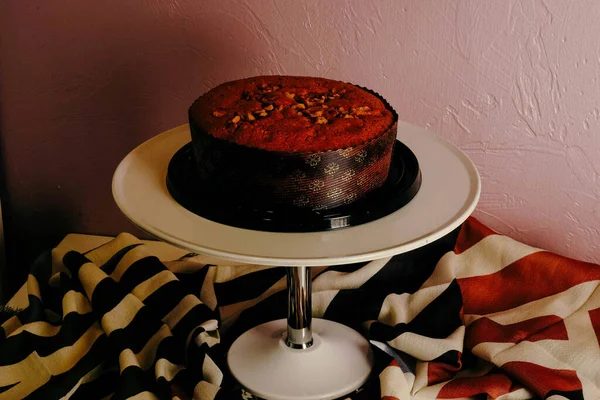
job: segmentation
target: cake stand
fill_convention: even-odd
[[[411,202],[392,214],[365,224],[337,230],[305,233],[278,233],[237,228],[210,221],[187,210],[172,198],[166,186],[167,167],[173,155],[190,140],[189,125],[183,125],[161,134],[143,143],[122,160],[113,177],[113,196],[119,208],[129,219],[143,230],[170,244],[198,253],[234,262],[287,267],[288,318],[265,323],[242,334],[231,346],[227,359],[231,373],[247,390],[260,397],[275,400],[335,399],[349,393],[363,385],[371,372],[372,363],[369,342],[357,332],[339,323],[311,317],[311,267],[355,263],[385,258],[421,247],[449,233],[460,225],[474,210],[480,195],[480,180],[475,166],[461,151],[432,132],[399,122],[398,139],[411,149],[418,159],[422,177],[421,188]]]

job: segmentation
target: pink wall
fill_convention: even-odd
[[[600,51],[596,18],[600,11],[600,1],[566,2],[562,0],[342,1],[251,1],[247,0],[211,1],[92,1],[62,2],[7,0],[0,3],[0,132],[5,180],[3,194],[14,244],[37,239],[31,250],[51,245],[68,231],[107,233],[133,229],[118,212],[110,193],[111,174],[121,158],[138,143],[164,130],[186,122],[186,109],[193,99],[219,82],[250,75],[280,73],[324,76],[359,83],[379,91],[389,99],[404,120],[438,132],[467,152],[480,169],[484,191],[476,215],[493,228],[529,243],[582,259],[600,261]]]

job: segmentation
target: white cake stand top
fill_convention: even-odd
[[[434,133],[401,122],[398,127],[398,139],[410,148],[418,159],[422,175],[422,185],[414,200],[399,210],[378,220],[361,225],[332,231],[304,233],[276,233],[237,228],[210,221],[187,210],[172,198],[166,186],[166,175],[169,162],[176,151],[191,140],[188,125],[183,125],[163,133],[143,143],[124,158],[116,170],[113,179],[113,196],[119,208],[131,221],[145,231],[171,244],[194,252],[240,263],[285,266],[324,266],[360,262],[393,256],[425,245],[445,235],[460,225],[474,210],[480,195],[480,179],[475,166],[461,151]]]

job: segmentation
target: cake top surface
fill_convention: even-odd
[[[352,84],[322,78],[279,76],[260,76],[221,84],[200,97],[190,108],[190,117],[199,128],[218,138],[249,147],[285,152],[319,152],[356,146],[378,137],[389,129],[395,121],[394,114],[379,97]]]

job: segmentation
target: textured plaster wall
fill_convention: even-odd
[[[437,132],[464,150],[480,168],[484,190],[476,215],[493,228],[529,243],[581,259],[600,261],[600,27],[600,2],[593,0],[566,1],[558,0],[284,1],[221,0],[217,1],[93,1],[61,2],[6,0],[0,3],[0,122],[3,192],[9,241],[33,251],[53,244],[69,231],[111,233],[133,229],[119,213],[111,198],[110,183],[114,168],[129,150],[157,133],[185,122],[187,106],[200,94],[222,81],[258,74],[294,74],[323,76],[359,83],[377,90],[389,99],[404,120]]]

